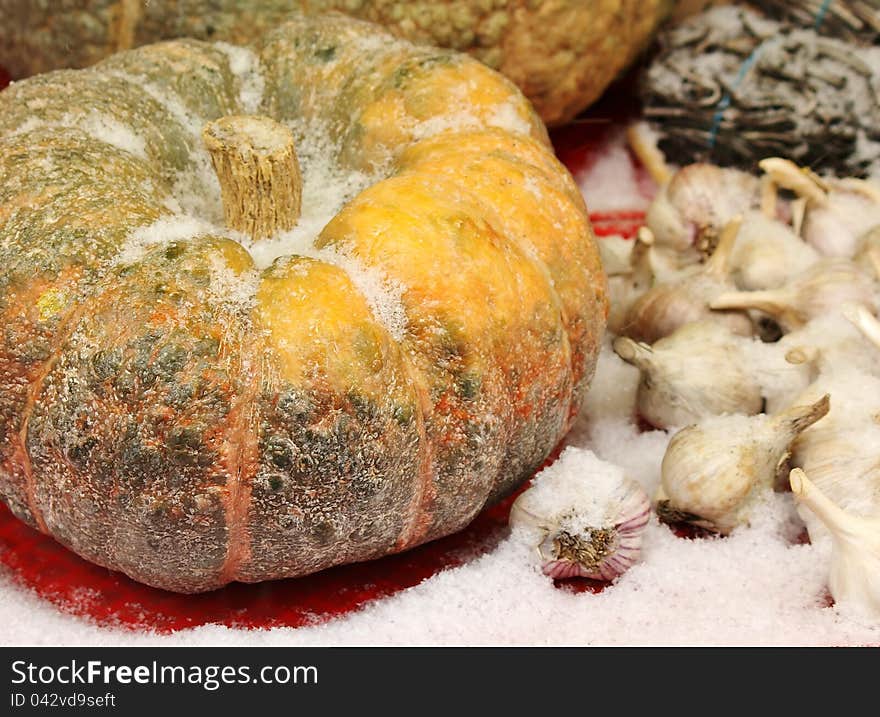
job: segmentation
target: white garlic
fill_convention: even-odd
[[[709,302],[712,309],[758,310],[773,317],[784,331],[788,332],[803,326],[809,321],[838,308],[845,302],[863,303],[875,310],[878,300],[877,285],[856,265],[847,259],[824,259],[793,278],[780,288],[755,291],[740,291],[728,292],[717,296]]]
[[[793,276],[804,271],[819,260],[820,254],[801,239],[784,223],[767,217],[759,212],[752,211],[745,214],[739,235],[730,257],[731,275],[738,288],[749,290],[775,288],[780,286]]]
[[[849,184],[832,183],[826,202],[821,205],[808,204],[802,232],[803,238],[825,256],[853,257],[859,249],[859,240],[865,233],[880,223],[880,202],[868,193],[853,190]]]
[[[724,325],[733,333],[750,336],[753,332],[751,320],[745,313],[737,311],[712,311],[709,302],[735,287],[728,274],[728,259],[735,244],[741,220],[737,217],[725,226],[717,247],[708,261],[703,265],[689,267],[662,282],[655,285],[632,304],[621,324],[619,333],[639,341],[652,343],[670,334],[685,324],[702,320],[714,321]]]
[[[613,345],[615,352],[625,361],[639,367],[641,374],[637,398],[639,414],[657,428],[681,427],[705,417],[729,413],[755,414],[762,410],[762,390],[748,361],[744,345],[724,327],[708,322],[695,322],[682,327],[669,336],[658,341],[652,346],[623,337],[617,338]]]
[[[654,237],[646,227],[642,227],[633,241],[608,237],[599,243],[601,248],[608,242],[609,246],[602,250],[603,265],[608,276],[610,307],[607,325],[611,332],[618,333],[623,325],[630,307],[656,282],[675,275],[679,270],[669,252],[657,249],[654,245]]]
[[[836,603],[839,607],[875,621],[880,621],[880,515],[865,517],[854,515],[843,510],[814,485],[802,469],[793,469],[790,475],[790,486],[799,503],[810,509],[831,533],[832,547],[829,580],[829,589]]]
[[[852,258],[858,249],[858,238],[872,227],[880,224],[880,187],[860,179],[823,179],[807,168],[798,166],[789,160],[778,158],[768,158],[758,163],[774,183],[787,188],[799,195],[798,203],[791,203],[795,231],[824,256]]]
[[[880,513],[880,424],[876,423],[880,410],[880,378],[861,373],[849,367],[837,366],[835,370],[825,373],[804,391],[798,399],[798,403],[808,403],[825,394],[832,395],[832,408],[824,419],[803,432],[792,445],[792,464],[805,470],[824,493],[844,509],[863,514]],[[811,540],[817,542],[829,537],[826,528],[808,510],[798,509],[807,527]]]
[[[844,319],[844,308],[851,305],[845,303],[840,307],[810,321],[806,325],[783,336],[781,340],[774,344],[783,355],[799,352],[802,356],[802,362],[811,367],[814,375],[810,378],[811,382],[818,374],[830,371],[837,366],[867,374],[880,375],[880,364],[875,347],[855,325]],[[768,403],[768,410],[772,410]]]
[[[646,213],[646,224],[655,235],[659,246],[669,247],[681,253],[697,252],[706,256],[723,228],[736,216],[750,209],[758,209],[760,204],[760,181],[753,176],[739,170],[703,163],[696,163],[682,168],[673,175],[669,182],[662,187]]]
[[[511,508],[510,525],[533,543],[540,559],[542,572],[554,579],[584,577],[599,580],[612,580],[622,574],[638,560],[641,551],[642,535],[650,517],[650,500],[641,485],[625,476],[622,469],[600,460],[591,451],[568,446],[556,461],[537,475],[531,486],[518,497]]]
[[[788,457],[790,445],[796,436],[828,412],[829,398],[825,396],[811,406],[794,406],[774,416],[723,416],[708,419],[680,430],[671,440],[661,465],[661,482],[669,503],[663,508],[682,515],[695,524],[726,534],[739,525],[747,524],[755,501],[761,494],[773,488]]]

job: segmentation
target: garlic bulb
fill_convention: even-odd
[[[613,345],[615,352],[625,361],[639,368],[642,375],[636,397],[640,416],[656,427],[665,428],[684,426],[705,417],[729,413],[755,414],[762,410],[762,389],[749,365],[743,343],[722,326],[708,322],[695,322],[682,327],[669,336],[658,341],[652,346],[623,337],[617,338]]]
[[[793,469],[790,475],[791,488],[799,503],[810,509],[831,533],[832,547],[829,580],[829,589],[835,601],[841,608],[855,612],[874,621],[880,621],[880,515],[861,517],[844,511],[811,482],[803,470]]]
[[[658,250],[654,245],[653,235],[646,227],[642,227],[633,241],[609,237],[600,242],[600,247],[608,246],[601,250],[603,265],[608,276],[610,303],[610,309],[607,323],[608,329],[614,333],[619,333],[630,307],[657,281],[661,281],[676,274],[678,269],[668,251]]]
[[[643,533],[650,516],[650,500],[640,485],[624,475],[622,469],[600,460],[590,451],[568,446],[556,461],[537,475],[531,486],[518,497],[511,509],[510,524],[535,545],[542,564],[542,572],[554,579],[584,577],[599,580],[612,580],[622,574],[639,559]]]
[[[851,261],[843,259],[824,259],[792,279],[781,288],[756,291],[739,291],[724,293],[710,300],[711,309],[754,309],[768,314],[776,320],[786,333],[803,326],[809,321],[837,308],[845,302],[863,303],[873,308],[877,306],[877,288],[872,280]]]
[[[790,444],[800,433],[825,415],[829,408],[829,397],[825,396],[810,406],[795,406],[773,416],[724,416],[706,419],[702,422],[682,429],[672,438],[661,465],[661,482],[669,503],[664,509],[691,516],[695,524],[726,534],[739,525],[748,524],[753,503],[761,493],[772,489],[788,457]]]
[[[803,364],[811,368],[814,375],[810,377],[810,382],[820,373],[831,371],[837,366],[867,374],[880,375],[880,362],[877,355],[877,349],[865,336],[862,331],[844,318],[846,307],[859,305],[844,304],[839,308],[812,320],[802,327],[785,335],[774,346],[784,355],[792,353],[801,354]]]
[[[712,311],[709,307],[712,300],[735,287],[728,275],[728,260],[736,240],[741,219],[737,217],[725,226],[716,250],[704,265],[689,267],[663,282],[656,285],[636,300],[628,310],[620,328],[620,333],[635,340],[652,343],[670,334],[683,325],[694,321],[709,320],[723,324],[733,333],[750,336],[753,332],[751,320],[745,313],[734,311]]]
[[[805,241],[826,256],[852,258],[857,251],[859,237],[866,231],[880,223],[880,187],[859,179],[822,179],[807,168],[798,166],[789,160],[778,158],[768,158],[758,163],[772,182],[791,190],[799,196],[799,202],[791,204],[796,233],[802,235]]]
[[[792,465],[803,468],[822,491],[844,509],[861,514],[880,513],[880,426],[876,418],[880,412],[880,379],[840,365],[824,374],[806,389],[798,399],[799,403],[812,402],[825,393],[833,397],[832,408],[824,419],[803,432],[792,445]],[[811,512],[799,508],[799,512],[806,525],[812,542],[819,542],[828,537],[827,529]]]
[[[711,253],[722,229],[736,216],[750,209],[757,209],[760,204],[760,183],[758,179],[742,171],[703,163],[697,163],[685,167],[676,172],[668,183],[663,186],[646,212],[646,224],[655,235],[659,246],[669,247],[681,253],[694,252],[705,256]]]
[[[880,223],[880,198],[876,198],[869,192],[854,190],[852,184],[832,183],[826,201],[820,205],[808,204],[802,234],[805,240],[825,256],[853,257],[859,249],[859,240],[865,233]]]
[[[819,260],[820,254],[800,238],[784,223],[770,218],[759,212],[751,211],[744,215],[744,220],[730,258],[731,275],[738,288],[749,290],[776,288],[782,285],[791,277],[807,269]]]

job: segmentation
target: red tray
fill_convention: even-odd
[[[356,610],[370,601],[386,597],[417,584],[441,570],[459,565],[493,549],[506,533],[511,498],[481,514],[465,531],[410,551],[371,562],[338,567],[306,578],[283,580],[251,585],[237,583],[207,594],[186,596],[148,587],[122,575],[84,561],[52,539],[20,523],[0,502],[0,566],[19,583],[64,611],[92,619],[101,624],[166,632],[212,623],[244,628],[295,627],[317,623]],[[554,132],[553,139],[559,157],[575,175],[588,170],[611,135],[614,119],[619,119],[622,106],[618,103],[595,108],[589,117]],[[597,235],[634,235],[644,215],[639,211],[592,214]],[[604,585],[586,580],[574,580],[559,584],[574,591],[599,591]],[[0,90],[9,82],[8,77],[0,67]]]

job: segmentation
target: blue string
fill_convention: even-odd
[[[749,69],[753,66],[760,52],[762,45],[759,44],[743,62],[731,87],[722,97],[713,116],[712,123],[709,131],[708,146],[710,150],[714,148],[717,140],[717,136],[724,113],[731,103],[731,93],[735,91],[744,78]],[[824,21],[833,0],[823,0],[822,4],[816,14],[814,22],[814,30],[818,32]]]
[[[814,23],[814,30],[818,32],[822,25],[826,16],[828,10],[831,4],[832,0],[824,0],[821,6],[817,12]]]
[[[724,94],[717,106],[716,112],[714,113],[709,133],[708,145],[710,150],[714,148],[717,138],[717,136],[724,113],[731,103],[731,93],[735,91],[759,56],[762,45],[759,44],[742,63],[730,89]]]

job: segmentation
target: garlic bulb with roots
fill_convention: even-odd
[[[652,343],[670,334],[685,324],[702,320],[714,321],[724,325],[733,333],[750,336],[753,332],[752,322],[746,313],[738,311],[712,311],[709,302],[735,287],[729,276],[728,260],[735,243],[741,220],[738,216],[725,226],[716,250],[705,264],[686,268],[674,276],[654,286],[635,301],[626,313],[619,333],[638,341]]]
[[[800,505],[806,506],[827,528],[831,536],[832,544],[828,585],[835,602],[841,608],[880,623],[880,515],[864,516],[854,515],[842,509],[819,489],[802,469],[793,469],[789,478],[792,491]]]
[[[769,315],[787,332],[800,328],[809,321],[836,309],[845,302],[862,303],[876,310],[878,299],[878,286],[855,263],[845,259],[823,259],[779,288],[754,291],[736,291],[719,294],[709,304],[712,309],[741,310],[754,309]]]
[[[744,346],[725,327],[709,322],[695,322],[684,326],[652,345],[636,342],[627,337],[618,337],[613,344],[614,351],[625,361],[639,368],[641,377],[637,393],[637,404],[640,415],[657,428],[681,427],[705,417],[729,413],[755,414],[762,410],[762,389],[748,363]]]
[[[705,163],[696,163],[679,169],[660,190],[646,212],[646,224],[656,236],[658,246],[671,248],[682,254],[710,255],[719,239],[722,228],[738,215],[750,209],[757,209],[760,205],[760,182],[756,177],[736,169],[724,168]]]
[[[553,579],[582,577],[600,580],[612,580],[622,574],[638,560],[641,550],[642,536],[650,517],[650,500],[640,484],[626,477],[622,469],[597,458],[591,451],[570,446],[566,448],[555,462],[536,475],[531,486],[518,497],[511,508],[510,526],[524,535],[525,540],[533,544],[540,559],[542,572]]]
[[[741,525],[748,524],[753,506],[762,494],[773,489],[788,459],[790,445],[799,434],[826,414],[829,408],[829,399],[827,395],[810,406],[795,406],[773,416],[760,415],[750,416],[733,415],[710,418],[680,430],[671,440],[661,465],[661,483],[668,502],[657,510],[675,514],[699,526],[725,534]]]

